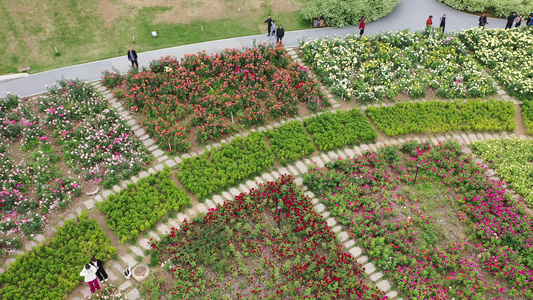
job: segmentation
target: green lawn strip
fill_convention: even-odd
[[[269,137],[272,150],[282,165],[287,162],[293,162],[306,155],[313,153],[315,149],[310,138],[302,125],[300,121],[290,121],[281,126],[267,132],[267,136]]]
[[[515,109],[512,101],[494,100],[484,101],[475,99],[467,100],[465,104],[460,100],[448,102],[434,100],[422,103],[418,102],[398,103],[391,107],[383,106],[371,106],[367,108],[366,113],[369,118],[376,124],[379,129],[389,136],[416,133],[438,133],[456,130],[491,131],[511,131],[516,128],[515,113]]]
[[[217,190],[232,186],[242,180],[247,178],[252,175],[260,173],[267,168],[274,165],[274,155],[271,149],[266,145],[264,133],[252,132],[246,138],[236,137],[231,140],[230,144],[223,144],[219,147],[210,151],[206,151],[203,155],[185,159],[180,165],[181,172],[177,173],[177,177],[187,190],[195,194],[201,200],[206,196]]]
[[[334,113],[329,112],[304,120],[304,125],[306,129],[312,136],[317,147],[322,151],[329,150],[350,145],[357,145],[364,142],[374,142],[378,135],[363,114],[359,108],[355,108],[348,111],[338,111]]]
[[[493,167],[501,177],[503,181],[509,183],[516,192],[523,196],[526,201],[533,206],[533,163],[533,141],[514,139],[508,139],[494,140],[480,141],[475,142],[471,145],[475,152],[484,160],[493,163]]]
[[[127,188],[122,190],[117,194],[110,195],[106,201],[97,204],[97,208],[106,215],[106,223],[118,236],[119,242],[124,243],[130,240],[135,240],[140,232],[150,228],[161,218],[171,211],[178,211],[183,207],[188,207],[190,204],[190,200],[186,193],[182,190],[169,178],[171,174],[170,168],[167,165],[164,170],[139,180],[137,184],[128,184]]]
[[[85,210],[78,218],[66,221],[64,226],[59,227],[53,238],[27,252],[26,254],[18,256],[16,261],[10,264],[6,272],[0,274],[0,293],[3,299],[12,299],[16,300],[23,299],[64,299],[77,286],[84,280],[79,274],[83,267],[93,256],[105,261],[116,254],[116,249],[110,245],[110,241],[95,220],[87,218]]]

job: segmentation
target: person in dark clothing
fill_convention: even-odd
[[[443,14],[440,19],[440,23],[439,27],[442,31],[443,32],[445,31],[446,19],[447,18],[446,14]]]
[[[511,29],[513,25],[515,19],[517,15],[517,13],[516,12],[512,12],[508,17],[507,22],[505,29]]]
[[[531,23],[533,19],[533,11],[532,14],[531,12],[527,18],[526,23],[527,26],[531,26]]]
[[[137,54],[135,50],[134,50],[130,47],[129,51],[127,52],[128,60],[130,60],[132,64],[132,67],[134,67],[138,68]]]
[[[479,27],[483,29],[485,29],[485,27],[488,23],[487,20],[487,16],[484,14],[482,14],[479,18]]]
[[[361,20],[360,21],[359,28],[360,32],[360,36],[362,36],[364,34],[365,26],[365,16],[362,16]]]
[[[92,257],[91,260],[90,265],[94,266],[97,269],[96,274],[101,283],[108,280],[108,276],[105,270],[103,265],[103,261],[100,260],[95,258],[96,257]]]
[[[281,43],[284,36],[284,30],[282,26],[283,25],[279,25],[278,29],[276,31],[276,35],[277,39],[276,41],[277,43]]]
[[[263,22],[266,23],[267,23],[268,32],[267,36],[270,36],[271,32],[272,23],[273,21],[270,14],[269,16],[268,14],[268,19]]]

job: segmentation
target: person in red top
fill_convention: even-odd
[[[426,22],[426,27],[431,27],[433,23],[432,20],[433,16],[431,15],[430,15]]]
[[[363,15],[360,21],[359,28],[360,32],[360,36],[362,36],[364,34],[365,26],[365,19],[364,21],[365,17]]]

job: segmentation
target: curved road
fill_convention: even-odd
[[[430,14],[434,16],[434,26],[438,26],[441,14],[447,14],[446,31],[454,30],[456,31],[478,26],[478,17],[451,9],[436,0],[402,0],[400,4],[388,15],[381,19],[367,24],[365,34],[373,35],[380,32],[395,31],[408,28],[412,31],[424,29],[426,20]],[[124,52],[124,56],[47,71],[8,81],[0,82],[0,97],[5,96],[8,92],[25,97],[47,92],[46,86],[51,85],[62,78],[80,78],[91,82],[101,79],[101,72],[115,68],[122,73],[126,73],[130,65]],[[240,48],[246,46],[253,46],[254,41],[259,42],[267,41],[274,42],[273,38],[270,41],[266,35],[256,35],[206,42],[139,53],[139,61],[141,66],[148,66],[150,61],[169,55],[181,58],[185,54],[196,53],[204,50],[208,53],[217,53],[226,48]],[[342,28],[325,28],[294,31],[287,31],[284,38],[285,47],[293,47],[298,45],[300,40],[337,36],[343,37],[348,34],[359,32],[356,25]],[[487,28],[505,27],[506,20],[489,18]]]

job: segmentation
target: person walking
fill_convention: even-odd
[[[533,12],[528,16],[528,20],[527,24],[529,27],[533,26]]]
[[[128,53],[127,51],[128,60],[130,60],[132,64],[132,68],[135,67],[138,69],[138,64],[137,57],[138,59],[136,51],[134,50],[130,47]]]
[[[487,22],[487,18],[486,14],[483,13],[479,18],[479,26],[481,29],[485,29],[485,26],[489,23]]]
[[[95,258],[96,257],[92,257],[90,262],[91,266],[94,266],[97,270],[96,275],[100,281],[101,282],[108,281],[108,276],[105,270],[103,265],[103,261],[100,260]]]
[[[426,22],[426,26],[427,28],[432,27],[433,22],[432,20],[433,16],[431,15],[430,15],[427,20]]]
[[[365,16],[362,16],[361,20],[360,21],[359,27],[360,33],[360,35],[361,37],[364,33],[365,29]]]
[[[96,274],[97,270],[96,267],[89,265],[91,264],[86,264],[83,269],[80,273],[80,276],[84,277],[84,281],[88,283],[90,288],[91,293],[93,293],[98,289],[100,289],[100,286],[98,282]]]
[[[267,21],[266,19],[264,22],[265,23],[267,23],[268,32],[267,36],[270,36],[271,32],[271,28],[273,20],[272,21],[271,15],[268,15]]]
[[[443,34],[445,30],[446,20],[447,17],[446,14],[443,14],[440,19],[440,23],[439,28],[442,30]]]
[[[270,36],[272,37],[276,36],[276,27],[275,22],[276,21],[272,20],[271,30],[270,32]]]
[[[515,19],[517,15],[517,13],[516,12],[512,12],[508,17],[507,22],[505,29],[511,29]]]
[[[276,38],[276,43],[282,43],[282,40],[284,36],[284,29],[281,24],[280,24],[276,31],[276,35],[277,39]]]
[[[515,28],[520,27],[521,27],[521,26],[524,16],[525,15],[521,14],[515,19]]]

